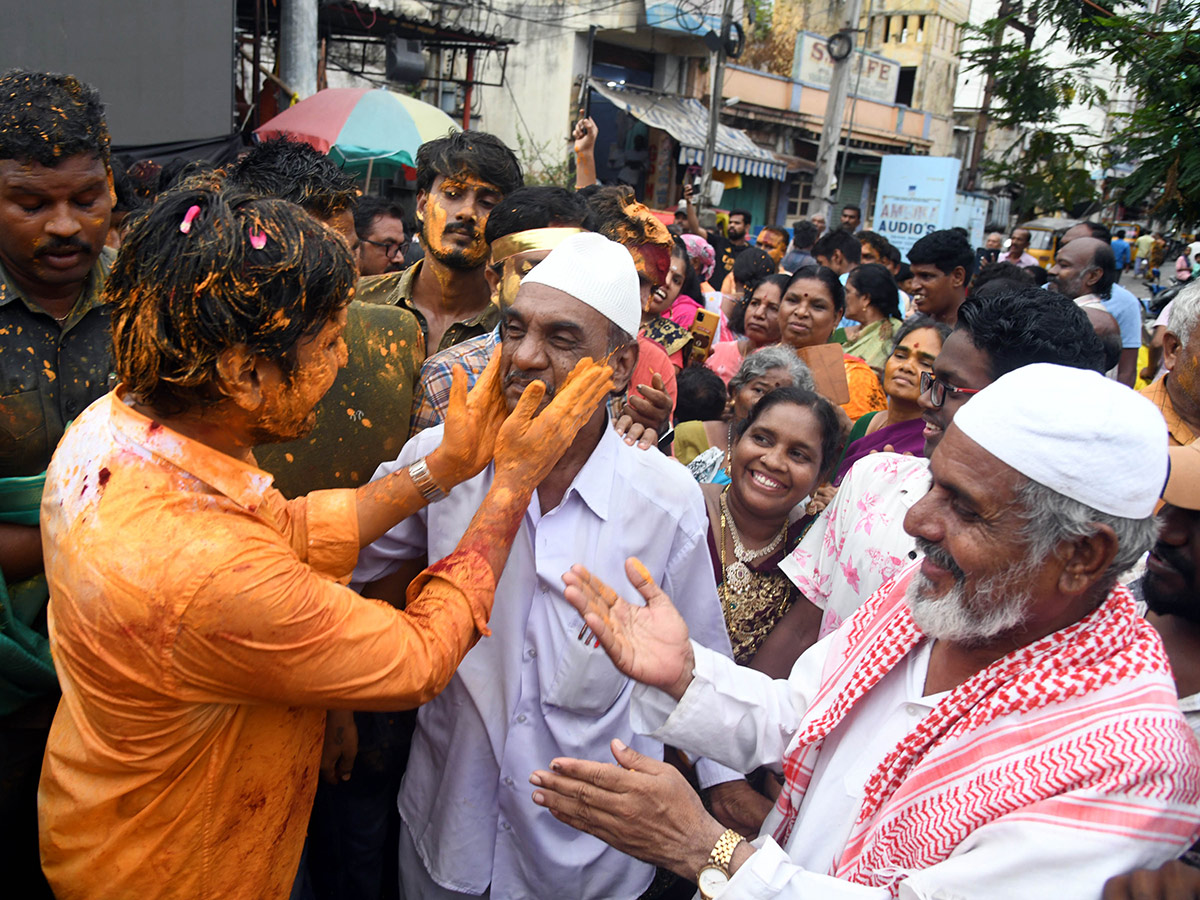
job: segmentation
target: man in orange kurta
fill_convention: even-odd
[[[329,489],[287,502],[255,464],[250,448],[261,440],[296,438],[312,425],[313,408],[346,360],[341,334],[354,275],[352,258],[340,239],[288,202],[232,200],[210,189],[166,194],[133,230],[109,284],[117,371],[123,385],[90,406],[69,430],[51,463],[41,509],[50,592],[50,640],[64,696],[53,723],[40,786],[39,817],[43,868],[58,898],[286,898],[295,878],[314,790],[326,709],[404,709],[433,698],[486,627],[496,583],[532,492],[609,387],[608,370],[589,364],[534,418],[541,392],[535,383],[509,418],[495,370],[485,373],[468,399],[460,382],[448,412],[446,440],[417,465],[356,491]],[[431,566],[413,583],[404,612],[344,588],[361,546],[489,463],[494,446],[497,480],[454,554]]]

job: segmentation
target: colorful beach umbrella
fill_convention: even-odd
[[[305,142],[328,155],[348,171],[389,178],[400,167],[415,169],[417,149],[425,142],[461,129],[449,116],[433,105],[381,88],[327,88],[293,105],[256,129],[254,134],[261,140],[282,136]]]

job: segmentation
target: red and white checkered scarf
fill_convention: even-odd
[[[1136,796],[1167,800],[1183,809],[1200,801],[1200,750],[1179,712],[1167,657],[1153,628],[1138,615],[1131,594],[1119,585],[1096,610],[1080,621],[1017,650],[988,666],[951,691],[884,759],[867,781],[863,803],[842,855],[829,874],[848,881],[896,890],[905,872],[924,869],[946,858],[972,831],[996,819],[1034,809],[1039,819],[1059,819],[1072,827],[1122,830],[1133,839],[1169,840],[1184,847],[1198,831],[1194,816],[1163,817],[1148,808],[1139,816],[1135,804],[1089,803],[1088,797]],[[923,639],[905,600],[905,590],[918,562],[882,588],[835,634],[820,686],[783,763],[787,782],[777,804],[783,819],[773,836],[786,847],[823,741],[863,697]]]

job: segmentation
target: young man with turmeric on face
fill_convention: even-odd
[[[499,321],[499,310],[491,301],[491,290],[484,274],[490,251],[483,234],[490,211],[509,193],[524,184],[520,164],[510,150],[499,139],[488,133],[465,131],[423,144],[417,153],[417,215],[424,258],[401,273],[363,279],[359,287],[358,300],[402,306],[415,314],[425,335],[426,352],[430,355],[467,339],[489,333]]]
[[[64,694],[52,727],[38,793],[42,865],[58,900],[110,897],[166,898],[287,897],[300,860],[327,708],[399,709],[425,702],[443,688],[465,653],[486,631],[496,585],[537,481],[555,464],[611,385],[611,369],[584,361],[539,415],[544,391],[534,385],[510,411],[493,366],[468,397],[461,382],[450,407],[444,441],[411,466],[357,490],[327,490],[287,502],[255,462],[254,446],[299,436],[313,426],[315,405],[346,362],[346,307],[356,275],[350,250],[294,204],[184,189],[163,194],[129,234],[108,283],[118,387],[79,415],[50,463],[42,507],[51,644]],[[453,551],[415,579],[405,611],[363,600],[343,586],[362,546],[494,461],[495,484]]]
[[[319,489],[358,487],[367,482],[378,464],[395,456],[409,436],[404,425],[411,413],[413,390],[426,351],[420,325],[412,313],[402,307],[358,302],[357,298],[347,306],[347,325],[344,335],[350,358],[319,405],[314,428],[300,439],[265,446],[258,455],[259,465],[274,476],[276,487],[289,499]],[[355,180],[324,154],[302,142],[279,138],[259,143],[229,169],[223,187],[257,196],[291,201],[345,239],[352,253],[359,240],[354,226]]]

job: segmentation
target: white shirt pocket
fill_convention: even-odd
[[[550,683],[542,698],[543,704],[563,709],[576,714],[599,718],[611,709],[629,683],[629,679],[617,670],[603,649],[576,639],[573,633],[565,642],[553,672],[544,673],[543,683]]]

